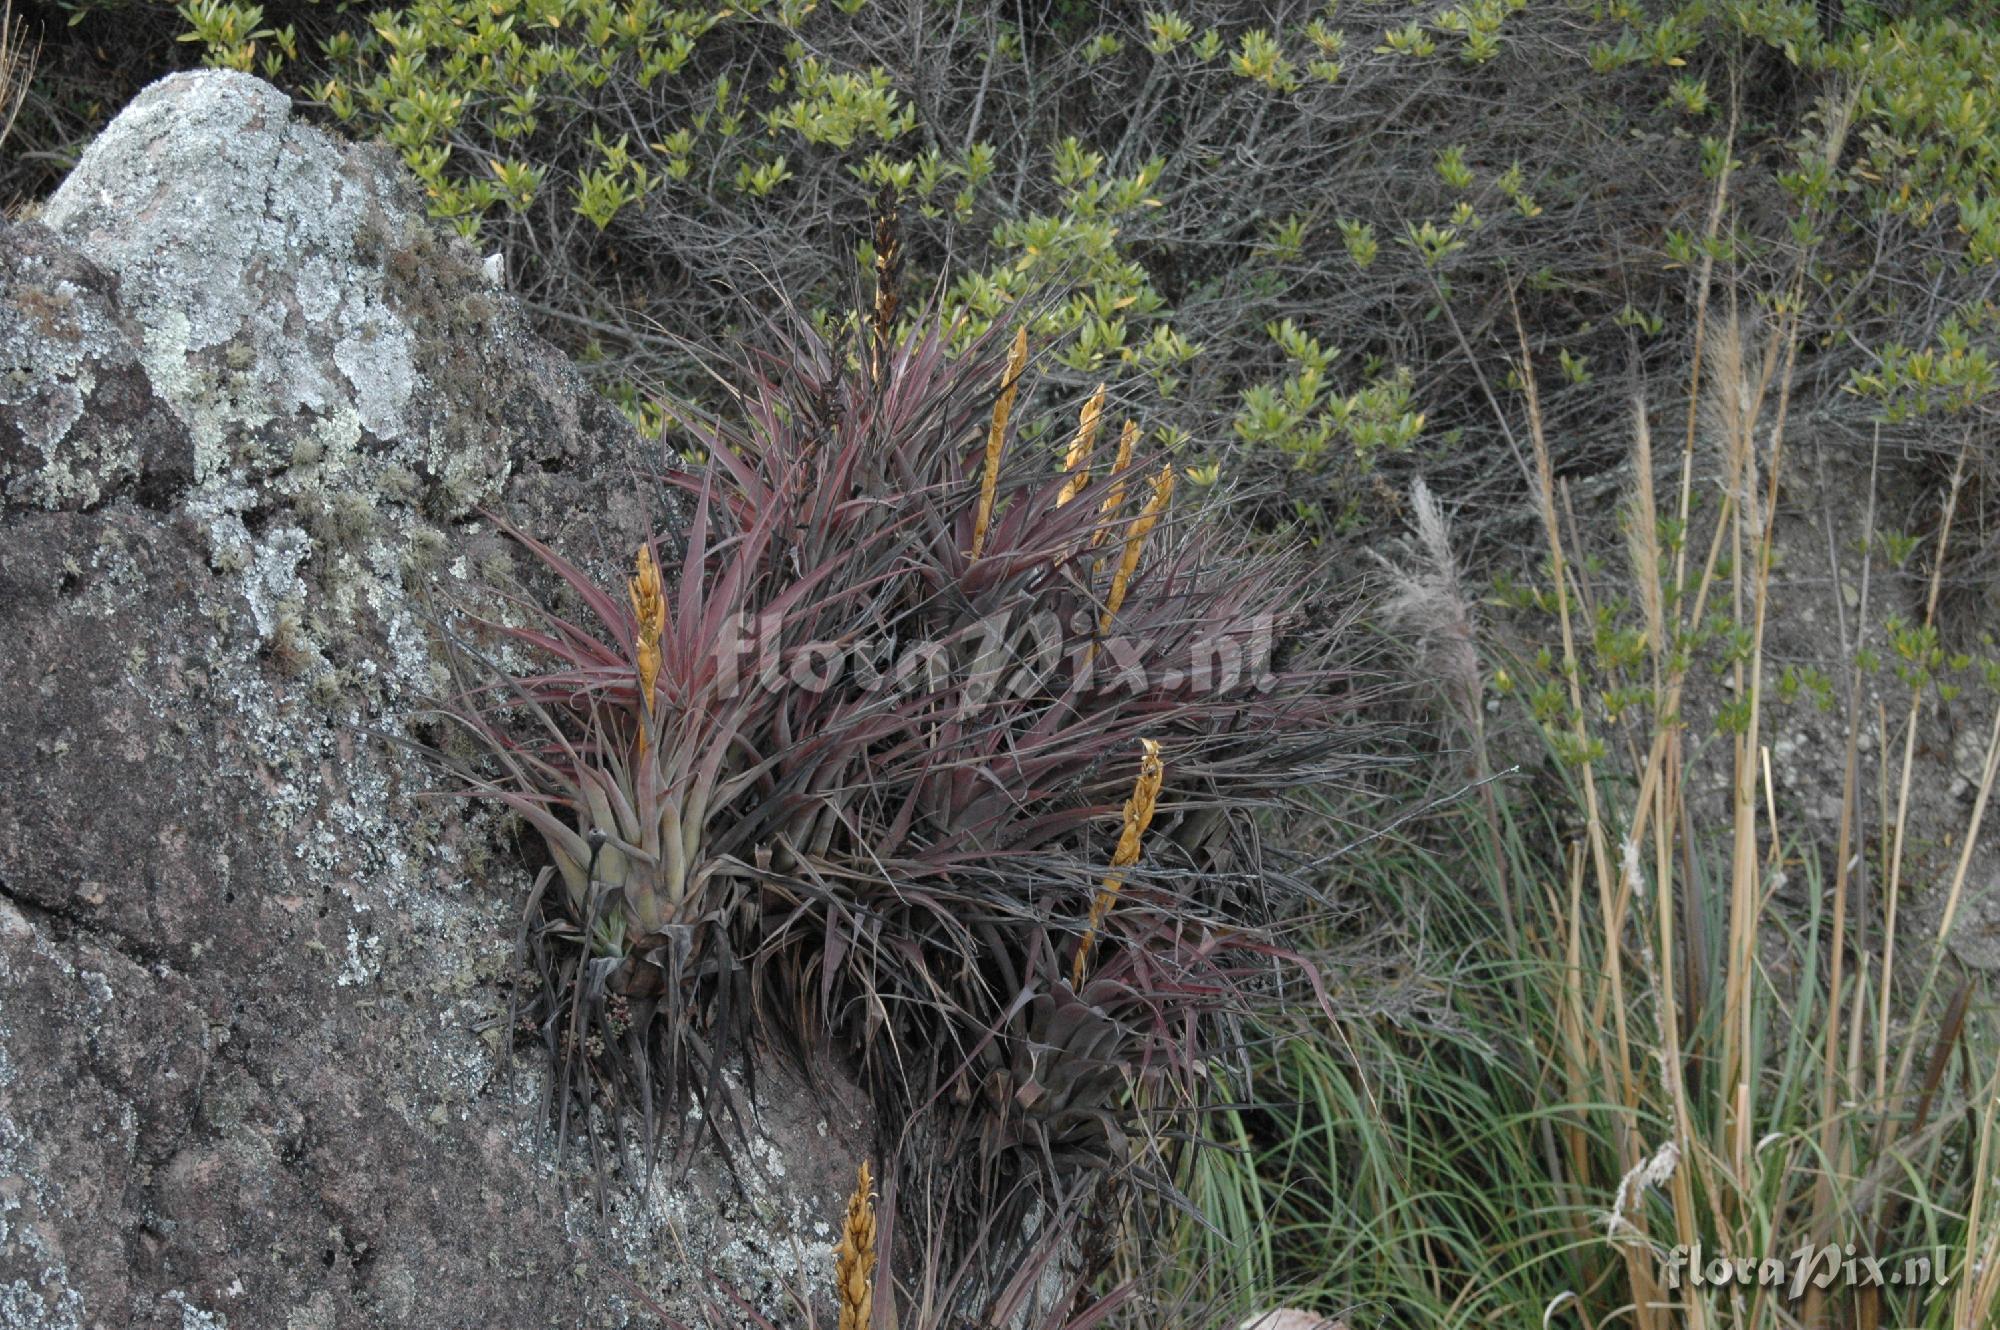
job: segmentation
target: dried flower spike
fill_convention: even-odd
[[[1149,533],[1157,523],[1171,495],[1175,481],[1174,469],[1170,465],[1163,468],[1155,480],[1152,496],[1128,532],[1119,566],[1116,572],[1099,626],[1099,636],[1109,633],[1114,618],[1124,601],[1130,579],[1136,569]]]
[[[836,1248],[835,1279],[839,1307],[838,1330],[866,1330],[872,1319],[872,1286],[876,1255],[876,1221],[873,1206],[872,1181],[868,1161],[864,1159],[859,1166],[856,1187],[849,1200],[840,1240]]]
[[[652,698],[661,663],[660,643],[665,621],[665,602],[661,577],[649,545],[641,545],[637,554],[635,575],[629,580],[628,589],[635,620],[635,641],[642,707],[650,714]]]
[[[1066,505],[1085,487],[1090,476],[1088,464],[1099,427],[1107,389],[1100,384],[1080,413],[1078,430],[1069,448],[1064,464],[1067,477],[1056,501],[1058,507]]]
[[[994,407],[986,448],[984,470],[970,554],[976,560],[982,551],[990,525],[995,499],[1006,429],[1027,357],[1027,330],[1024,326],[1018,329],[1007,361],[1002,386]]]
[[[1123,885],[1123,875],[1115,870],[1129,867],[1138,861],[1143,836],[1153,818],[1163,779],[1164,769],[1157,740],[1141,740],[1143,753],[1140,771],[1131,797],[1124,806],[1121,834],[1112,859],[1113,872],[1104,878],[1094,902],[1072,966],[1072,987],[1080,989],[1096,935]]]
[[[1139,430],[1136,422],[1128,420],[1123,427],[1118,448],[1112,466],[1112,474],[1115,478],[1100,508],[1100,515],[1106,521],[1099,524],[1092,540],[1093,548],[1103,540],[1107,529],[1106,523],[1115,515],[1123,503],[1126,485],[1124,474],[1128,466],[1138,438]]]

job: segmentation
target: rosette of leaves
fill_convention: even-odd
[[[562,1121],[591,1105],[639,1117],[649,1156],[659,1122],[701,1100],[721,1122],[724,1075],[753,1036],[795,1049],[849,1048],[883,1125],[886,1205],[945,1186],[971,1210],[959,1245],[968,1251],[1037,1196],[1080,1195],[1079,1180],[1112,1170],[1168,1181],[1162,1134],[1128,1130],[1142,1110],[1202,1104],[1211,1060],[1241,1052],[1234,1017],[1284,980],[1269,925],[1310,905],[1307,891],[1258,844],[1256,811],[1283,791],[1351,768],[1359,688],[1333,661],[1338,635],[1304,621],[1284,556],[1241,546],[1214,487],[1176,508],[1169,464],[1128,427],[1112,450],[1100,392],[1061,425],[1066,454],[1023,441],[1016,404],[1035,401],[1024,336],[1005,327],[950,355],[950,332],[932,311],[898,334],[860,318],[836,341],[799,319],[728,368],[738,407],[727,420],[681,415],[708,453],[705,467],[664,477],[693,496],[684,541],[648,541],[622,588],[607,587],[530,535],[506,528],[564,586],[566,599],[513,595],[514,615],[457,621],[458,694],[444,710],[484,755],[452,766],[467,789],[498,799],[537,830],[550,858],[526,907],[525,942],[538,987],[523,1016],[550,1051]],[[1157,764],[1158,819],[1141,856],[1133,836],[1109,904],[1107,874],[1142,758]]]

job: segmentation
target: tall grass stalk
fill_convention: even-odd
[[[1711,313],[1688,389],[1690,430],[1671,489],[1659,481],[1645,405],[1636,410],[1622,567],[1596,563],[1553,466],[1526,336],[1517,364],[1537,483],[1544,575],[1524,601],[1550,615],[1555,643],[1544,658],[1472,667],[1529,700],[1549,754],[1541,789],[1488,785],[1416,843],[1359,857],[1350,887],[1403,927],[1417,956],[1454,958],[1447,978],[1351,988],[1358,1069],[1305,1026],[1272,1047],[1255,1100],[1286,1104],[1245,1126],[1254,1173],[1202,1179],[1222,1233],[1205,1237],[1212,1255],[1229,1249],[1232,1223],[1269,1223],[1271,1296],[1384,1324],[1719,1330],[1900,1326],[1978,1330],[2000,1317],[2000,1211],[1993,1179],[2000,1086],[1990,1002],[1947,955],[2000,767],[2000,719],[1991,728],[1935,926],[1898,942],[1897,916],[1919,872],[1912,815],[1922,804],[1918,723],[1936,691],[1936,616],[1960,481],[1944,496],[1921,623],[1881,625],[1902,663],[1895,719],[1869,705],[1859,658],[1847,678],[1840,820],[1830,865],[1778,797],[1768,741],[1775,701],[1765,659],[1789,390],[1799,339],[1796,284],[1756,333],[1732,308]],[[1694,1283],[1685,1262],[1699,1246],[1703,1259],[1779,1257],[1785,1284]],[[1866,739],[1881,753],[1882,835],[1862,844],[1861,753]],[[1939,1279],[1889,1287],[1845,1277],[1850,1254],[1901,1275],[1905,1257],[1931,1256]],[[1793,1286],[1799,1251],[1833,1246],[1843,1262],[1830,1281]],[[1437,544],[1418,501],[1419,544]]]
[[[1640,609],[1644,686],[1621,708],[1586,696],[1586,682],[1622,683],[1602,633],[1586,654],[1573,625],[1611,621],[1579,551],[1568,546],[1526,346],[1520,361],[1562,648],[1558,669],[1569,706],[1550,731],[1581,825],[1568,834],[1569,891],[1542,958],[1555,964],[1555,1027],[1531,1034],[1563,1113],[1576,1183],[1595,1195],[1616,1180],[1605,1231],[1624,1268],[1611,1299],[1573,1288],[1578,1314],[1645,1327],[1875,1324],[1893,1302],[1899,1324],[1940,1324],[1946,1302],[1927,1289],[1831,1288],[1794,1302],[1783,1289],[1662,1287],[1663,1245],[1737,1256],[1787,1255],[1804,1241],[1847,1243],[1878,1256],[1957,1230],[1949,1277],[1960,1282],[1950,1325],[1989,1325],[1993,1297],[1978,1293],[1973,1244],[1991,1201],[1965,1165],[1991,1126],[1935,1117],[1942,1071],[1957,1041],[1988,1037],[1968,1027],[1965,995],[1933,1024],[1930,1004],[1946,961],[1946,944],[2000,761],[2000,727],[1992,732],[1953,880],[1914,995],[1894,945],[1901,887],[1907,874],[1918,717],[1935,681],[1920,666],[1904,672],[1910,695],[1894,777],[1897,793],[1880,871],[1885,881],[1879,962],[1846,977],[1855,755],[1865,717],[1851,688],[1843,818],[1830,899],[1814,855],[1780,819],[1770,771],[1765,646],[1788,389],[1798,332],[1784,301],[1768,342],[1757,350],[1733,316],[1706,334],[1705,445],[1683,454],[1681,493],[1692,494],[1702,468],[1719,473],[1719,497],[1700,567],[1671,582],[1662,548],[1698,534],[1661,518],[1642,408],[1634,446],[1635,483],[1627,515],[1629,588]],[[1729,742],[1727,850],[1703,832],[1684,709],[1697,664],[1721,650],[1731,697],[1718,708]],[[1804,917],[1773,902],[1792,872],[1806,878]],[[1932,560],[1943,569],[1957,491],[1954,483]],[[1922,632],[1934,632],[1940,571],[1932,576]],[[1872,1058],[1858,1063],[1859,1021],[1872,1019]],[[1720,636],[1704,616],[1718,602],[1730,607]],[[1988,1060],[1971,1097],[1991,1095],[1995,1078]]]
[[[5,144],[27,95],[39,45],[31,46],[27,38],[25,24],[17,21],[10,0],[0,4],[0,144]]]

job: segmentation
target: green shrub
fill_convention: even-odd
[[[1617,461],[1621,424],[1588,377],[1605,371],[1678,372],[1688,345],[1663,333],[1702,263],[1759,286],[1810,250],[1801,403],[1835,435],[1866,429],[1898,369],[1961,334],[1988,351],[1984,314],[2000,209],[1987,74],[1997,40],[1990,6],[1907,5],[1893,22],[1857,2],[1836,22],[1801,0],[1524,4],[1519,0],[1290,6],[1252,20],[1219,0],[1127,11],[762,0],[716,7],[679,0],[423,0],[391,5],[184,0],[181,40],[126,22],[115,0],[70,0],[91,41],[128,40],[277,78],[357,136],[382,135],[404,155],[441,219],[497,249],[544,320],[650,432],[669,426],[662,398],[708,392],[685,348],[734,338],[741,293],[781,290],[823,319],[844,306],[846,275],[885,188],[905,211],[911,279],[943,282],[962,342],[1024,302],[1038,337],[1056,339],[1073,388],[1105,377],[1195,464],[1265,492],[1261,521],[1327,534],[1378,529],[1378,471],[1396,483],[1417,467],[1482,508],[1517,502],[1526,476],[1495,408],[1502,385],[1482,367],[1519,307],[1535,343],[1567,353],[1578,374],[1545,394],[1561,469],[1583,473]],[[1301,389],[1334,403],[1409,394],[1384,428],[1348,433]],[[1316,388],[1261,330],[1287,321],[1328,350]],[[29,107],[28,139],[109,109],[110,101],[51,97]],[[1833,163],[1798,158],[1814,119],[1846,115],[1853,145]],[[1705,230],[1706,202],[1726,164],[1742,208],[1714,235]],[[44,141],[18,170],[74,150]]]
[[[1353,480],[1419,443],[1423,423],[1467,399],[1426,375],[1457,353],[1430,329],[1408,337],[1396,326],[1461,286],[1493,289],[1531,228],[1556,236],[1551,207],[1594,208],[1599,180],[1551,178],[1569,146],[1509,129],[1450,147],[1427,185],[1410,190],[1403,162],[1439,154],[1386,116],[1416,102],[1431,120],[1467,115],[1483,94],[1463,86],[1470,67],[1516,96],[1547,86],[1506,34],[1527,23],[1537,44],[1554,34],[1511,1],[1440,9],[1431,51],[1378,25],[1393,5],[1299,13],[1280,25],[1239,26],[1222,10],[1073,17],[1062,33],[997,12],[933,9],[920,51],[897,39],[900,16],[869,4],[696,6],[675,0],[428,0],[327,21],[312,43],[232,0],[192,0],[184,9],[213,62],[286,78],[353,132],[385,136],[423,182],[437,216],[506,250],[531,299],[594,358],[648,428],[665,426],[655,390],[701,391],[684,360],[660,352],[652,324],[701,340],[728,336],[733,315],[720,291],[774,287],[822,312],[839,306],[842,263],[885,188],[900,200],[911,229],[907,258],[914,280],[936,279],[952,251],[965,257],[944,296],[964,341],[1024,303],[1038,337],[1062,338],[1061,363],[1083,381],[1110,375],[1203,465],[1222,460],[1236,479],[1267,480],[1340,526],[1354,521]],[[1334,349],[1302,385],[1293,350],[1261,345],[1250,330],[1287,323]],[[1211,434],[1220,404],[1242,403],[1230,434]],[[1555,288],[1575,263],[1530,263]],[[1328,266],[1325,243],[1337,233],[1347,261]]]

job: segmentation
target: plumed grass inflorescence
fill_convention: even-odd
[[[487,756],[449,765],[466,788],[502,802],[537,830],[551,857],[526,908],[524,946],[538,980],[520,1019],[552,1055],[554,1111],[564,1126],[638,1119],[646,1149],[695,1102],[718,1140],[730,1117],[725,1076],[753,1035],[792,1049],[849,1048],[883,1125],[884,1194],[946,1216],[932,1251],[969,1253],[1015,1232],[1031,1204],[1073,1206],[1110,1174],[1167,1187],[1171,1135],[1135,1115],[1196,1110],[1218,1085],[1209,1062],[1241,1056],[1238,1015],[1289,981],[1272,921],[1311,908],[1312,894],[1262,849],[1254,812],[1283,792],[1354,766],[1357,682],[1333,665],[1340,625],[1307,624],[1283,554],[1235,547],[1215,489],[1174,508],[1172,470],[1127,424],[1100,503],[1071,502],[1083,488],[1104,394],[1086,403],[1066,458],[1018,442],[1016,400],[1031,401],[1026,337],[1003,328],[954,357],[935,317],[883,349],[865,313],[851,343],[833,344],[800,322],[783,346],[739,364],[736,418],[683,420],[709,452],[705,469],[664,477],[693,500],[676,560],[664,535],[637,549],[622,597],[528,534],[500,525],[563,585],[567,607],[515,591],[516,622],[464,615],[452,637],[460,691],[444,710]],[[964,1256],[960,1294],[1001,1275]],[[510,645],[509,665],[469,645],[475,631]],[[1129,480],[1156,476],[1136,513],[1123,503]]]

